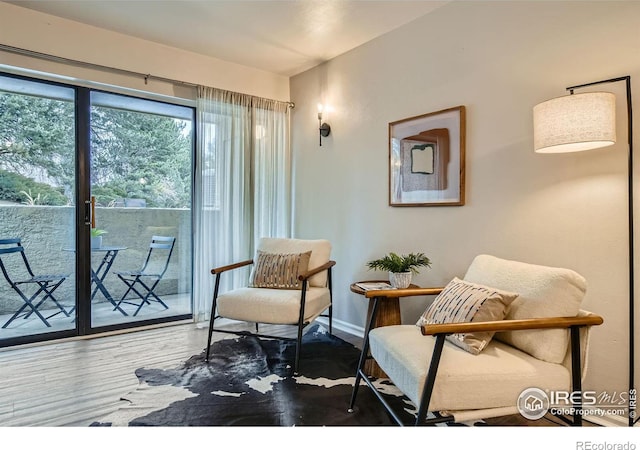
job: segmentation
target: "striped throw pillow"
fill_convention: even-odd
[[[510,304],[517,298],[518,294],[504,291],[454,278],[435,299],[418,320],[417,325],[468,322],[478,322],[503,320]],[[460,333],[448,335],[446,339],[457,346],[473,354],[479,354],[493,338],[494,332],[476,332],[474,333]]]
[[[307,271],[311,254],[311,251],[297,254],[288,254],[268,253],[258,250],[250,280],[249,286],[259,288],[286,289],[302,289],[302,283],[298,278],[299,275]]]

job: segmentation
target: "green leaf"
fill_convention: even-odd
[[[387,271],[397,273],[410,271],[415,274],[419,273],[418,267],[430,267],[431,263],[430,259],[423,253],[409,253],[411,254],[401,256],[391,251],[390,253],[381,258],[367,262],[368,270],[374,270]]]
[[[91,231],[91,237],[97,237],[108,233],[108,231],[100,229],[94,228],[92,228]]]

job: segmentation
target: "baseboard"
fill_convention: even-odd
[[[333,328],[334,328],[357,337],[362,338],[364,337],[364,327],[356,326],[348,322],[342,321],[337,319],[333,319],[332,324]],[[327,327],[329,326],[328,318],[324,317],[320,317],[314,321],[322,324]]]

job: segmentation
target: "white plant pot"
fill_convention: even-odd
[[[91,239],[91,248],[101,248],[102,246],[102,236],[92,236]]]
[[[395,273],[389,271],[389,281],[391,285],[395,288],[402,289],[407,288],[411,284],[412,278],[412,273],[410,270],[409,272]]]

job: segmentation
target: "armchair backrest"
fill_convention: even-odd
[[[257,250],[269,253],[278,253],[285,254],[311,252],[309,263],[309,270],[323,265],[330,260],[331,245],[328,240],[311,240],[280,238],[261,238],[258,244]],[[327,272],[323,271],[315,275],[308,280],[311,287],[325,287],[327,284]]]
[[[488,255],[478,255],[469,267],[464,278],[467,281],[517,293],[519,297],[510,305],[505,319],[520,319],[550,317],[575,316],[579,313],[581,303],[586,291],[586,281],[581,275],[569,269],[549,267],[501,259]],[[521,331],[497,333],[494,338],[509,344],[541,360],[556,363],[563,363],[569,344],[569,330],[552,329],[550,330]]]

